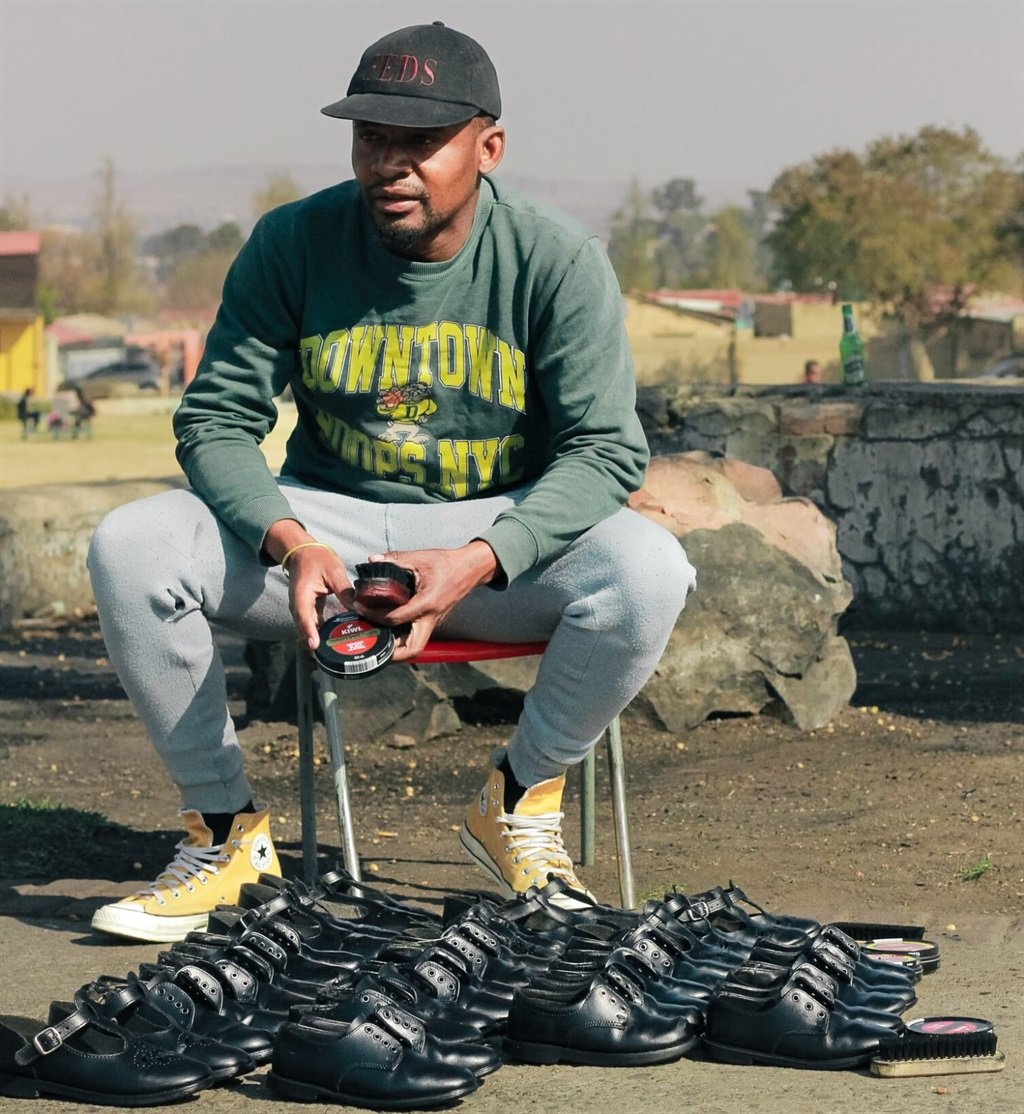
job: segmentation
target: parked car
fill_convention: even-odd
[[[82,387],[91,398],[106,397],[115,392],[119,386],[133,385],[140,390],[159,390],[161,386],[161,369],[157,360],[147,354],[129,356],[103,365],[72,381],[67,381],[60,386],[64,390]],[[180,386],[182,379],[182,365],[180,360],[171,367],[169,377],[171,387]]]
[[[1012,379],[1017,378],[1024,379],[1024,352],[1001,359],[982,373],[980,378],[987,379]]]

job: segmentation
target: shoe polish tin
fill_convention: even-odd
[[[364,677],[376,672],[391,659],[394,649],[394,635],[390,628],[373,624],[353,612],[342,612],[327,619],[319,629],[320,644],[314,654],[317,663],[327,673],[341,677]]]

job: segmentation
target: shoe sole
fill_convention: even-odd
[[[703,1048],[715,1059],[721,1062],[740,1065],[750,1065],[755,1063],[786,1067],[817,1070],[840,1070],[866,1065],[876,1053],[872,1051],[868,1051],[861,1055],[830,1060],[813,1060],[782,1056],[759,1051],[735,1047],[712,1041],[705,1038],[702,1044]]]
[[[470,858],[496,882],[503,896],[511,898],[518,896],[516,892],[508,883],[500,872],[483,844],[479,842],[463,824],[459,833],[459,839],[463,848]]]
[[[656,1064],[678,1060],[698,1044],[700,1035],[694,1035],[684,1041],[666,1048],[632,1052],[586,1050],[554,1045],[505,1039],[503,1045],[504,1052],[510,1059],[525,1063],[549,1065],[561,1062],[582,1065],[610,1067],[626,1067]]]
[[[196,1082],[158,1092],[121,1095],[90,1091],[60,1083],[0,1071],[0,1095],[15,1098],[37,1098],[45,1095],[98,1105],[131,1107],[160,1105],[186,1097],[212,1085],[209,1077]]]
[[[425,1094],[398,1099],[354,1095],[348,1092],[327,1090],[317,1085],[289,1079],[271,1071],[265,1078],[272,1090],[282,1097],[305,1102],[323,1102],[342,1103],[366,1109],[396,1111],[421,1109],[432,1106],[448,1106],[458,1099],[476,1090],[479,1084],[475,1079],[461,1087],[432,1095]]]
[[[189,932],[207,930],[209,913],[170,917],[162,917],[112,906],[105,906],[96,911],[91,921],[91,927],[97,931],[143,942],[172,943],[183,941]]]

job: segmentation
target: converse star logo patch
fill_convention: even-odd
[[[251,865],[254,870],[260,870],[265,868],[270,864],[271,854],[270,841],[266,835],[260,834],[255,837],[251,843],[249,856]]]
[[[479,795],[478,804],[479,812],[482,817],[487,815],[487,787],[486,784]]]

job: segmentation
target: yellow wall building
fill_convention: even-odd
[[[41,240],[40,233],[33,231],[0,232],[0,392],[21,394],[26,388],[32,388],[39,396],[46,392],[46,366],[43,319],[37,305],[38,263]]]

